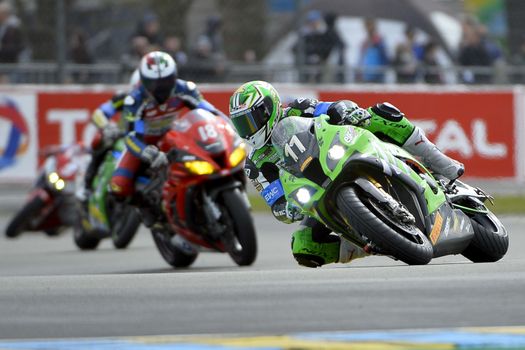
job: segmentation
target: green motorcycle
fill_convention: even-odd
[[[284,118],[276,126],[272,134],[272,142],[281,156],[280,177],[287,200],[298,206],[304,214],[315,218],[346,239],[351,241],[370,253],[385,255],[409,264],[428,264],[432,258],[459,253],[474,262],[493,262],[503,258],[508,248],[509,240],[506,229],[495,215],[488,210],[484,203],[490,197],[481,190],[470,186],[460,181],[451,182],[432,173],[412,155],[399,147],[382,141],[369,131],[357,127],[328,124],[329,116],[323,115],[314,119],[295,117]]]
[[[118,160],[120,156],[125,149],[125,145],[122,138],[116,141],[111,150],[107,151],[103,162],[99,168],[93,182],[92,187],[93,191],[87,202],[87,206],[80,206],[80,214],[81,220],[74,227],[74,240],[76,245],[82,250],[91,250],[96,249],[102,239],[111,237],[115,247],[122,250],[128,246],[138,230],[141,223],[140,215],[134,207],[124,202],[118,202],[108,195],[109,183]]]

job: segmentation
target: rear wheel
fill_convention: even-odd
[[[44,200],[37,196],[34,196],[30,201],[26,203],[22,209],[18,211],[6,228],[5,235],[10,238],[16,237],[22,233],[27,228],[29,223],[31,219],[38,215],[45,205]]]
[[[189,253],[185,250],[179,248],[171,243],[172,236],[163,231],[157,230],[152,230],[152,236],[156,246],[161,255],[166,262],[172,266],[178,268],[183,268],[188,267],[193,264],[198,256],[198,252]]]
[[[245,266],[250,265],[255,261],[257,253],[257,245],[255,229],[252,217],[249,209],[242,195],[238,189],[224,191],[222,194],[223,203],[221,204],[223,224],[231,230],[226,234],[224,242],[230,256],[238,266]]]
[[[507,253],[509,242],[509,238],[506,230],[499,220],[491,213],[488,215],[476,215],[470,218],[474,233],[473,240],[462,254],[462,255],[474,262],[494,262],[499,260]]]
[[[387,254],[392,256],[410,265],[421,265],[426,264],[433,258],[433,248],[427,237],[413,224],[404,223],[397,219],[389,212],[372,198],[368,197],[366,193],[362,192],[357,192],[355,188],[351,187],[344,187],[337,196],[337,203],[338,207],[347,218],[351,226],[371,243],[377,246]]]

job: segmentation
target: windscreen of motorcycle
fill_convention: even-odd
[[[227,146],[225,138],[224,127],[221,122],[216,116],[205,110],[199,109],[195,109],[186,114],[181,118],[175,121],[173,126],[174,130],[193,136],[196,144],[210,154],[218,154],[224,152]]]
[[[272,143],[280,156],[284,161],[284,167],[290,172],[298,176],[300,176],[314,159],[318,163],[319,151],[319,147],[314,132],[313,123],[313,119],[300,117],[288,117],[281,120],[276,126],[272,134]]]

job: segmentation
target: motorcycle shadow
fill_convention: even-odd
[[[204,267],[195,267],[195,266],[183,268],[172,268],[168,267],[166,268],[144,269],[137,270],[123,271],[110,272],[110,273],[121,274],[150,274],[173,273],[182,273],[193,272],[197,273],[204,272],[216,272],[231,271],[233,267],[236,269],[243,269],[243,267],[234,266],[225,266],[218,266],[212,267],[208,266]]]

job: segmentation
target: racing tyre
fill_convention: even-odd
[[[97,248],[102,238],[97,237],[96,235],[90,234],[88,227],[89,227],[89,223],[87,219],[85,214],[84,209],[79,202],[79,219],[77,223],[73,227],[73,238],[76,245],[80,250],[93,250]]]
[[[506,230],[504,227],[494,214],[491,213],[487,215],[476,215],[470,218],[474,233],[473,240],[462,254],[464,256],[468,259],[476,263],[481,262],[494,262],[500,260],[507,252],[509,244],[509,238]]]
[[[45,202],[38,196],[36,196],[28,202],[17,213],[10,222],[7,227],[5,233],[6,237],[14,238],[21,234],[25,230],[29,223],[32,218],[36,217],[45,205]]]
[[[229,255],[238,266],[246,266],[250,265],[255,261],[257,254],[257,246],[256,233],[251,213],[241,193],[238,189],[222,191],[222,202],[220,206],[223,215],[221,217],[222,224],[229,228],[229,234],[226,235],[224,242]]]
[[[365,192],[357,192],[355,188],[351,187],[345,187],[337,194],[337,206],[346,217],[351,225],[360,235],[365,236],[367,240],[376,245],[387,254],[392,256],[410,265],[423,265],[429,263],[433,256],[433,248],[427,237],[414,225],[400,222],[378,204],[374,199],[369,197]]]
[[[171,243],[172,236],[165,233],[165,232],[156,230],[152,230],[151,233],[156,246],[161,255],[166,262],[170,265],[176,268],[184,268],[188,267],[193,264],[198,256],[198,252],[190,253],[186,251],[179,248]]]
[[[118,249],[126,249],[136,234],[141,223],[140,215],[134,207],[128,205],[122,204],[119,210],[114,211],[115,215],[111,215],[115,218],[111,220],[112,224],[112,234],[111,234],[114,247]]]

